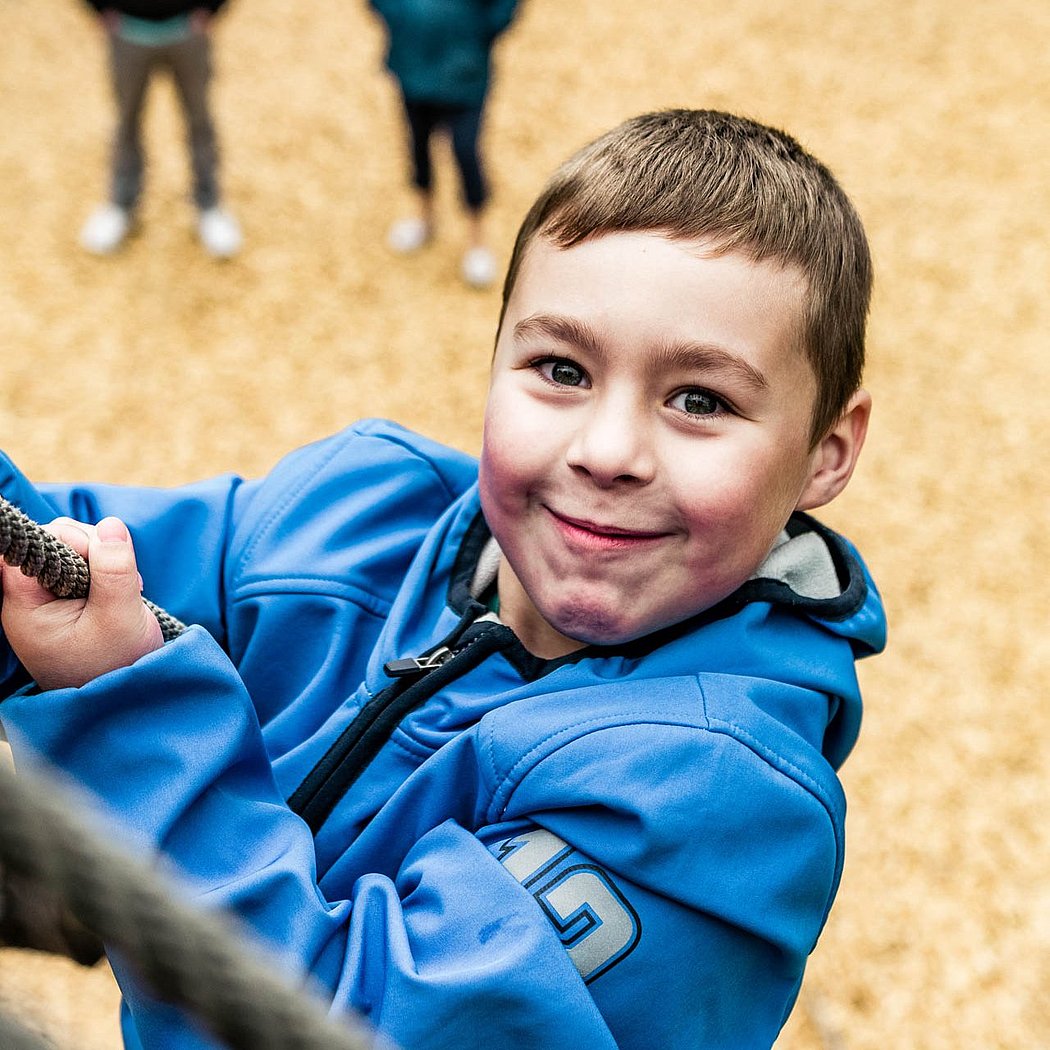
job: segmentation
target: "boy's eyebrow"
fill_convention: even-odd
[[[759,391],[767,389],[769,384],[764,374],[738,355],[718,345],[705,343],[682,342],[669,345],[656,351],[653,362],[654,368],[676,371],[721,371]]]
[[[740,356],[718,345],[685,341],[667,345],[656,350],[652,359],[653,370],[684,371],[720,371],[740,380],[757,390],[768,389],[768,382],[763,374]],[[607,351],[596,334],[588,325],[573,318],[561,315],[534,314],[518,322],[514,329],[515,336],[542,335],[580,348],[600,358],[607,357]]]
[[[564,343],[575,345],[598,356],[604,356],[604,349],[596,335],[589,326],[573,318],[562,315],[534,314],[519,321],[514,328],[515,337],[538,335],[550,337]]]

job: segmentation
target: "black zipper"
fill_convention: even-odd
[[[450,639],[421,657],[391,661],[384,668],[395,679],[394,683],[376,695],[344,730],[288,800],[289,806],[302,817],[316,834],[337,804],[382,748],[398,725],[408,714],[448,684],[471,670],[493,653],[514,643],[516,637],[507,627],[495,623],[483,623],[465,631],[457,648]]]
[[[419,657],[390,660],[384,664],[384,671],[390,678],[403,678],[428,673],[443,664],[454,655],[454,651],[447,646],[441,645],[434,650]]]

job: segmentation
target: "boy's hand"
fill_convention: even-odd
[[[87,599],[56,598],[35,580],[1,561],[3,596],[0,623],[13,650],[42,690],[82,686],[100,675],[130,664],[163,645],[162,629],[141,598],[142,583],[137,567],[131,538],[124,523],[111,516],[92,526],[59,517],[46,528],[87,559],[92,577]]]

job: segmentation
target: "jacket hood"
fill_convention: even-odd
[[[752,601],[767,601],[793,608],[849,641],[857,659],[883,651],[886,643],[886,623],[881,598],[870,574],[855,548],[845,538],[802,512],[793,515],[770,552],[747,583],[729,600],[735,604]]]
[[[859,733],[862,707],[854,660],[881,652],[886,642],[885,616],[880,596],[858,552],[847,540],[806,513],[795,513],[753,576],[725,600],[691,618],[628,643],[612,646],[587,646],[555,661],[538,659],[518,644],[504,654],[527,679],[541,678],[563,665],[585,661],[610,662],[609,676],[623,673],[626,665],[647,665],[653,675],[717,672],[763,676],[827,695],[831,711],[821,750],[834,768],[838,768],[849,754]],[[494,579],[500,555],[473,494],[468,492],[459,507],[470,514],[450,578],[448,606],[460,616],[490,616],[478,599]]]

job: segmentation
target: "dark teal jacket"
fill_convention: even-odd
[[[489,85],[491,68],[490,55],[493,42],[512,20],[518,0],[370,0],[372,7],[385,22],[388,32],[387,65],[399,83],[404,94],[409,100],[475,107],[483,102]]]

